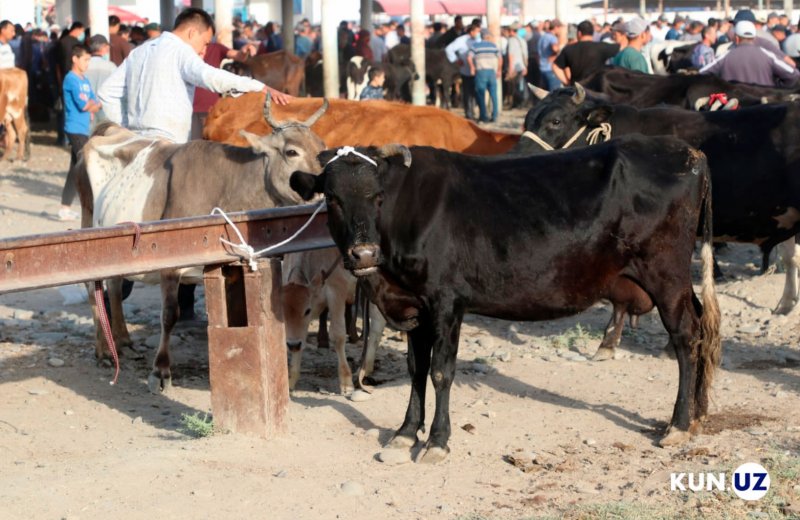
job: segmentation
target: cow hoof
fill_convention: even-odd
[[[597,361],[612,360],[615,358],[615,348],[602,347],[597,350],[595,354],[592,358],[593,361]]]
[[[425,447],[419,452],[415,458],[415,463],[428,464],[437,464],[444,461],[449,453],[449,447],[442,448],[435,446]]]
[[[120,348],[119,353],[120,357],[124,357],[133,360],[144,359],[145,356],[134,348],[133,345],[126,345]]]
[[[340,385],[340,391],[343,396],[349,396],[353,394],[355,390],[354,386],[352,384],[350,385]]]
[[[689,432],[676,429],[672,428],[669,432],[659,443],[660,447],[665,447],[680,446],[688,443],[691,439],[691,435]]]
[[[386,449],[409,449],[415,445],[417,441],[413,438],[401,436],[395,436],[388,442],[383,446]]]
[[[162,376],[157,373],[151,373],[148,378],[148,387],[150,392],[155,395],[163,394],[167,394],[171,388],[171,376]]]
[[[99,368],[110,368],[114,366],[113,360],[109,357],[103,357],[99,359],[98,358],[96,365]]]
[[[785,303],[781,301],[778,306],[773,312],[773,314],[780,315],[786,315],[790,314],[795,307],[795,302]]]

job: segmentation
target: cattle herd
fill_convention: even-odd
[[[362,373],[370,373],[385,324],[407,334],[411,393],[405,418],[388,446],[409,449],[425,425],[427,376],[435,390],[435,409],[427,440],[416,461],[434,464],[447,458],[451,431],[449,403],[462,321],[466,313],[511,320],[540,321],[576,314],[605,299],[613,304],[613,312],[595,360],[613,359],[627,315],[634,327],[639,316],[657,308],[680,369],[677,399],[661,446],[684,445],[700,428],[708,410],[710,386],[722,356],[721,319],[714,279],[723,276],[714,262],[712,241],[758,244],[766,270],[770,251],[778,245],[786,270],[785,288],[774,312],[787,314],[798,300],[798,252],[793,238],[800,230],[800,181],[793,175],[800,159],[800,114],[793,90],[729,83],[712,76],[653,76],[602,66],[578,85],[549,93],[531,86],[535,104],[524,119],[524,135],[489,131],[436,107],[414,107],[386,101],[356,102],[342,99],[296,98],[288,106],[273,106],[269,96],[253,94],[221,99],[207,119],[203,140],[180,145],[138,135],[110,123],[98,125],[75,170],[82,206],[83,228],[209,214],[216,207],[237,211],[296,205],[322,196],[327,204],[329,229],[337,249],[298,253],[284,257],[282,302],[284,309],[291,389],[296,385],[311,321],[319,317],[322,330],[330,317],[330,337],[320,332],[320,341],[330,341],[338,355],[340,392],[354,392],[353,376],[345,352],[345,342],[357,340],[351,314],[357,288],[369,299],[370,334],[365,339]],[[180,269],[145,275],[136,279],[162,285],[162,337],[148,382],[152,393],[168,391],[171,383],[169,339],[178,317],[178,283],[200,283],[199,269]],[[401,45],[386,65],[389,91],[416,74]],[[124,319],[113,319],[112,334],[123,355],[136,356]],[[96,355],[101,360],[110,356],[92,290],[88,291],[96,327]],[[112,316],[122,317],[122,280],[107,281]],[[699,298],[692,287],[691,266],[698,240],[702,272]],[[356,90],[367,67],[353,61],[345,72]],[[291,71],[297,64],[285,59],[286,89],[300,87]],[[738,102],[723,107],[736,110],[713,110],[720,94]],[[259,63],[250,63],[238,72],[259,75]],[[448,85],[453,77],[428,78]]]

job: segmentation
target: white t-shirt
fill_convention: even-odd
[[[0,70],[14,68],[15,66],[15,55],[9,43],[4,44],[0,41]]]
[[[669,31],[670,27],[666,25],[660,29],[655,25],[650,25],[650,32],[652,36],[652,43],[659,43],[665,41],[666,35]]]

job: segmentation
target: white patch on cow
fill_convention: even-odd
[[[355,84],[349,74],[347,76],[347,93],[348,91],[347,100],[359,100],[361,93],[368,83],[368,74],[369,70],[365,71],[363,81],[359,84]],[[351,58],[350,62],[360,69],[363,63],[364,58],[360,56],[356,56]]]
[[[89,163],[87,168],[94,196],[94,204],[93,227],[113,226],[121,222],[142,222],[148,195],[154,183],[154,176],[148,175],[145,169],[150,155],[158,141],[154,139],[148,146],[139,151],[129,164],[124,165],[117,159],[102,164]],[[123,145],[106,145],[116,148]],[[101,146],[95,149],[100,153]]]
[[[786,212],[780,215],[773,217],[778,223],[777,229],[791,229],[800,219],[800,211],[793,207],[788,207]]]

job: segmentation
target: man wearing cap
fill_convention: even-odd
[[[800,32],[795,32],[786,38],[782,43],[782,47],[783,51],[791,58],[796,60],[800,59]],[[800,31],[800,24],[798,24],[798,28]]]
[[[592,41],[594,28],[591,22],[585,21],[577,25],[578,42],[566,46],[559,55],[553,64],[553,71],[563,84],[572,85],[577,81],[582,80],[589,71],[605,64],[607,60],[617,55],[620,50],[620,46],[616,44],[610,44]]]
[[[553,63],[556,59],[561,49],[559,38],[559,34],[563,33],[564,25],[559,19],[553,19],[550,23],[550,29],[543,33],[538,43],[539,65],[545,89],[549,91],[553,91],[563,86],[553,71]]]
[[[652,41],[655,43],[660,43],[665,41],[667,33],[670,29],[667,16],[665,14],[661,14],[656,21],[654,26],[651,26],[650,30],[652,37]]]
[[[145,42],[132,51],[128,58],[111,75],[99,90],[98,97],[109,120],[144,136],[159,136],[176,143],[184,143],[189,141],[195,85],[219,93],[231,91],[269,93],[277,104],[287,104],[291,97],[270,88],[257,80],[232,74],[204,63],[201,57],[214,35],[214,24],[209,14],[201,9],[187,8],[176,18],[173,31],[164,33],[160,37]],[[122,100],[127,97],[129,101],[124,107]]]
[[[677,40],[680,38],[682,30],[685,25],[685,20],[681,15],[676,15],[673,24],[672,28],[670,28],[665,37],[665,40]]]
[[[127,38],[121,36],[119,33],[121,22],[118,16],[113,15],[109,17],[110,53],[110,60],[117,66],[119,66],[129,54],[131,49]],[[97,88],[93,91],[97,92]]]
[[[747,21],[753,23],[756,28],[756,35],[754,44],[775,55],[778,59],[782,60],[794,68],[796,65],[793,59],[788,56],[774,43],[775,39],[771,34],[765,33],[769,38],[762,37],[758,30],[755,16],[753,12],[747,9],[738,11],[734,19],[736,25],[743,21]],[[723,45],[719,45],[716,50],[717,58],[732,48],[733,42]]]
[[[771,26],[769,30],[773,37],[778,41],[780,46],[782,47],[784,41],[787,37],[787,28],[780,24],[776,24]]]
[[[154,39],[159,37],[162,33],[160,25],[156,23],[149,23],[145,28],[146,34],[148,40]]]
[[[613,59],[611,64],[617,66],[646,73],[649,73],[649,68],[646,60],[640,51],[646,42],[648,25],[641,17],[636,17],[626,23],[625,36],[627,40],[627,44]]]
[[[755,44],[756,34],[755,25],[749,21],[741,21],[736,24],[735,33],[736,45],[717,57],[715,61],[701,69],[699,73],[713,74],[729,81],[736,81],[766,86],[774,86],[776,76],[787,86],[793,85],[800,76],[800,72],[777,57],[772,53]]]
[[[702,31],[704,27],[704,23],[697,21],[692,21],[687,30],[679,37],[679,41],[692,42],[698,42],[702,40]]]

